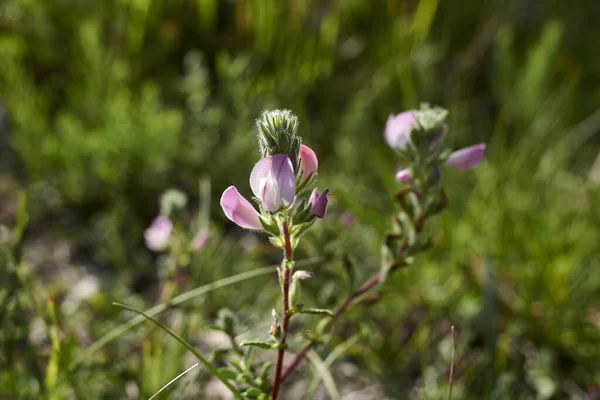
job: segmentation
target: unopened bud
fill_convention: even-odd
[[[264,111],[261,116],[256,122],[258,133],[258,143],[262,158],[275,154],[287,154],[295,161],[297,157],[300,146],[300,139],[297,135],[299,122],[298,117],[289,110],[273,110],[269,111]]]

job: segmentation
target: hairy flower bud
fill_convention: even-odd
[[[270,111],[264,111],[261,116],[256,122],[258,133],[257,137],[260,151],[263,158],[275,154],[288,154],[294,161],[297,157],[301,141],[297,134],[299,124],[298,117],[289,110],[272,110]]]

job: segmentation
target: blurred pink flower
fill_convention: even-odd
[[[464,170],[472,168],[475,166],[483,159],[486,147],[487,144],[481,143],[476,145],[475,145],[461,149],[450,154],[450,156],[445,165],[458,170]]]
[[[340,221],[341,225],[346,226],[347,226],[351,225],[354,219],[354,215],[349,211],[344,211],[340,216]]]
[[[289,207],[295,198],[295,176],[292,163],[288,155],[284,154],[277,154],[261,159],[254,167],[250,176],[250,184],[252,191],[256,197],[260,199],[264,210],[268,212],[273,212],[278,210],[282,207]]]
[[[415,121],[411,110],[394,115],[390,115],[386,123],[384,134],[385,139],[389,146],[394,149],[404,149],[410,140],[410,134]]]
[[[246,229],[257,230],[263,229],[262,225],[259,218],[259,214],[255,208],[243,197],[240,194],[234,186],[230,186],[224,191],[220,200],[220,203],[227,218],[241,227]]]
[[[172,230],[172,222],[167,217],[159,216],[154,219],[149,227],[145,230],[144,235],[146,245],[150,250],[158,252],[165,250],[168,246]]]
[[[301,181],[303,182],[306,180],[312,175],[311,179],[314,178],[318,168],[318,160],[316,155],[314,151],[309,147],[305,145],[301,145],[299,153],[300,159],[300,170],[302,173]]]
[[[395,177],[396,181],[400,182],[404,182],[409,180],[412,178],[412,174],[410,170],[408,169],[403,169],[397,172]]]
[[[329,189],[325,189],[319,196],[317,189],[315,188],[312,193],[309,199],[309,203],[311,207],[310,213],[318,218],[322,219],[325,215],[328,202],[328,196]]]
[[[206,247],[209,237],[209,232],[207,228],[202,228],[196,235],[192,241],[191,247],[194,252],[198,252],[202,250],[202,249]]]

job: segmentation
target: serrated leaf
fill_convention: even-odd
[[[257,347],[264,349],[272,349],[273,347],[271,343],[259,341],[245,340],[240,342],[240,347],[248,346],[252,346]]]

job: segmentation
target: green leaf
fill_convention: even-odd
[[[331,310],[325,309],[309,308],[305,308],[307,309],[299,309],[295,312],[303,314],[309,314],[324,315],[332,317],[334,316],[334,314]]]
[[[270,349],[274,348],[272,343],[264,342],[262,341],[244,340],[239,343],[240,347],[248,346],[252,346],[257,347],[264,349]]]
[[[242,394],[247,398],[258,398],[262,393],[263,392],[259,389],[255,387],[251,387],[244,392]]]
[[[219,373],[223,376],[223,378],[230,380],[236,380],[237,376],[238,376],[238,372],[237,372],[225,367],[223,367],[218,369]]]

